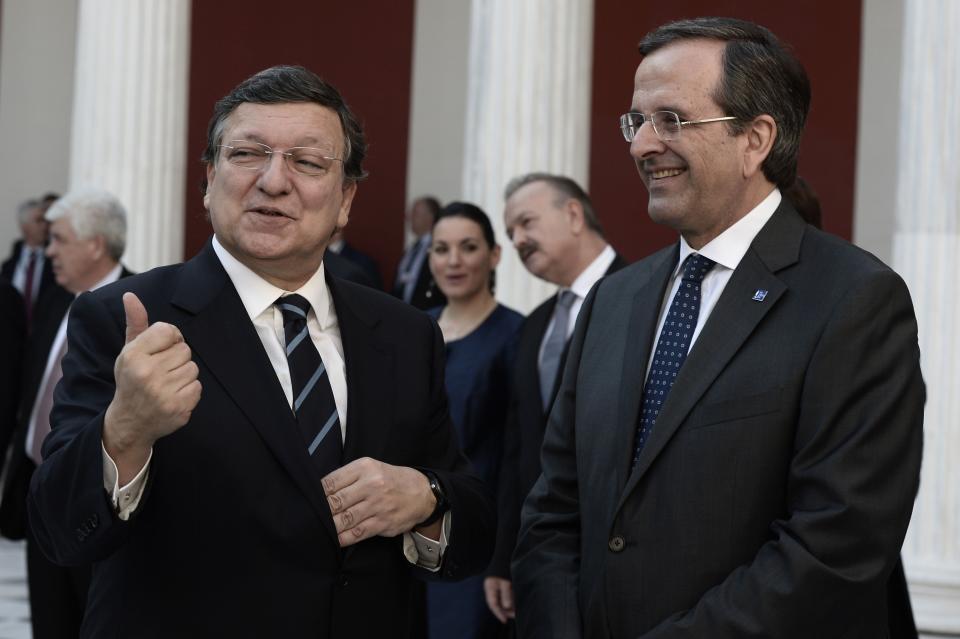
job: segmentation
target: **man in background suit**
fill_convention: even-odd
[[[12,283],[22,296],[29,326],[32,324],[33,310],[42,296],[49,290],[57,287],[51,266],[44,253],[48,238],[49,227],[43,215],[58,196],[49,194],[38,200],[28,200],[18,207],[18,220],[21,231],[21,238],[14,243],[11,256],[0,265],[0,276]]]
[[[22,368],[24,344],[26,333],[26,323],[22,297],[16,289],[6,280],[0,279],[0,451],[5,451],[15,428],[17,406],[22,382]],[[6,456],[0,452],[0,469]]]
[[[29,500],[31,523],[45,552],[59,564],[95,563],[81,637],[399,637],[415,635],[418,589],[412,577],[451,579],[482,570],[490,556],[495,525],[492,502],[458,449],[447,409],[442,370],[443,344],[438,328],[427,316],[381,292],[326,275],[321,257],[336,228],[346,226],[367,146],[358,122],[336,89],[302,67],[270,67],[242,82],[216,104],[208,131],[206,205],[215,234],[197,256],[183,264],[156,269],[79,298],[71,309],[68,353],[41,465],[33,477]]]
[[[11,539],[27,538],[27,563],[32,628],[35,639],[78,637],[90,578],[89,567],[65,568],[51,563],[39,549],[27,521],[26,498],[31,475],[41,460],[40,447],[49,430],[54,388],[61,377],[61,361],[66,348],[67,312],[77,294],[102,287],[130,274],[119,262],[125,248],[126,216],[124,208],[114,196],[104,191],[73,191],[57,201],[46,213],[51,238],[46,253],[59,286],[49,291],[38,303],[34,329],[27,343],[22,396],[0,511],[0,533]]]
[[[355,278],[351,281],[358,281],[379,290],[383,290],[383,283],[378,266],[375,260],[366,254],[355,248],[346,241],[342,228],[333,238],[327,249],[328,254],[333,253],[354,265],[363,273],[362,281]]]
[[[442,306],[447,302],[442,292],[434,285],[428,264],[428,258],[432,227],[441,209],[440,201],[431,196],[424,196],[415,200],[411,206],[409,213],[410,229],[416,238],[404,254],[398,266],[393,291],[394,296],[421,310]]]
[[[505,189],[505,229],[526,268],[535,276],[560,287],[558,292],[535,309],[525,321],[520,335],[508,420],[505,430],[505,447],[498,497],[498,529],[496,550],[484,585],[488,606],[502,623],[515,616],[509,564],[519,529],[521,504],[540,473],[539,452],[548,413],[554,397],[567,344],[583,302],[592,287],[600,278],[625,266],[625,262],[605,240],[603,231],[588,194],[573,180],[568,177],[544,173],[531,173],[512,180]]]
[[[648,194],[650,218],[678,231],[681,241],[601,281],[583,306],[542,448],[543,473],[525,503],[513,570],[521,637],[877,638],[890,636],[887,593],[919,483],[924,396],[914,312],[906,286],[894,272],[866,252],[805,224],[779,190],[792,184],[811,91],[804,70],[768,30],[743,20],[702,18],[662,26],[642,39],[630,112],[621,117],[621,128]]]

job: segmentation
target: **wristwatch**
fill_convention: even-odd
[[[420,470],[428,478],[431,491],[436,499],[436,505],[432,513],[424,520],[414,526],[419,528],[431,525],[437,521],[450,509],[450,505],[447,499],[443,489],[435,473],[428,470]]]

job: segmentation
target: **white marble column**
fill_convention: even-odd
[[[503,191],[509,179],[533,170],[569,175],[587,189],[593,22],[593,0],[473,0],[472,5],[463,189],[464,199],[477,203],[492,216],[504,256],[498,269],[497,298],[521,312],[527,312],[557,289],[529,275],[502,231]]]
[[[128,211],[128,233],[125,263],[136,272],[183,259],[186,155],[187,105],[190,0],[79,0],[77,51],[70,168],[70,188],[89,186],[103,188],[117,195]]]
[[[925,416],[925,443],[920,491],[903,552],[917,622],[922,632],[960,633],[960,336],[960,128],[960,4],[952,0],[907,0],[905,4],[904,47],[901,88],[901,118],[888,133],[899,130],[900,150],[893,266],[902,274],[911,289],[918,318],[922,364],[928,395]]]

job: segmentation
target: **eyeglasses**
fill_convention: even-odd
[[[287,163],[288,167],[301,174],[311,176],[319,176],[328,172],[336,161],[343,163],[342,159],[324,155],[324,151],[316,148],[306,147],[291,147],[285,151],[275,150],[265,144],[242,140],[232,140],[227,144],[217,145],[222,149],[227,160],[231,165],[250,170],[261,170],[267,165],[272,155],[279,154]]]
[[[667,142],[679,139],[683,126],[733,120],[738,119],[733,116],[720,117],[686,121],[681,121],[679,115],[670,111],[655,111],[649,117],[642,113],[636,112],[629,112],[620,116],[620,129],[627,142],[632,142],[644,123],[649,121],[652,125],[656,134],[660,140]]]

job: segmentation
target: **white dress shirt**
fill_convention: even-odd
[[[32,456],[35,435],[37,427],[38,413],[38,407],[43,398],[45,387],[48,383],[51,372],[58,363],[57,358],[61,355],[61,351],[65,352],[64,345],[69,314],[69,309],[64,314],[50,348],[41,381],[28,422],[28,428],[25,445],[25,450],[28,456]],[[94,290],[118,280],[122,270],[121,264],[117,264],[105,277],[94,285],[90,290]],[[45,415],[44,419],[49,419],[49,415]]]
[[[706,274],[701,284],[701,298],[699,314],[688,350],[692,347],[736,268],[749,248],[756,236],[773,215],[782,200],[781,192],[776,188],[753,209],[742,218],[696,252],[712,260],[717,264]],[[681,265],[690,254],[695,252],[682,236],[680,240],[679,260],[672,273],[671,282],[662,301],[656,335],[660,335],[671,302],[682,281]],[[656,349],[652,349],[647,368],[647,376],[652,365]]]
[[[324,363],[339,416],[341,441],[345,440],[347,424],[347,385],[342,342],[337,317],[324,276],[324,267],[322,263],[314,275],[297,291],[286,291],[269,283],[231,255],[214,236],[212,243],[213,249],[234,286],[273,367],[291,409],[293,405],[292,383],[285,348],[285,338],[282,312],[275,304],[278,298],[295,293],[307,299],[311,306],[307,319],[308,332]],[[127,520],[139,503],[149,470],[150,459],[127,486],[119,487],[118,482],[118,469],[103,448],[104,488],[110,495],[119,518]],[[439,570],[440,559],[446,547],[451,513],[446,513],[439,543],[416,533],[405,533],[404,538],[404,554],[410,562],[431,570]]]
[[[14,269],[11,283],[26,299],[26,277],[31,256],[35,261],[32,285],[30,293],[30,300],[35,303],[38,295],[45,261],[44,247],[33,247],[23,244],[16,264]]]

